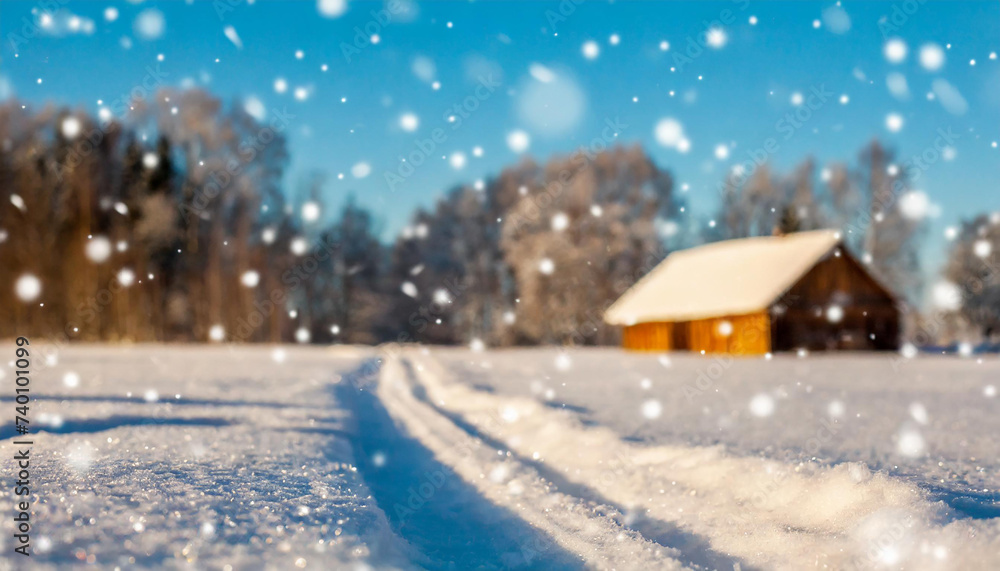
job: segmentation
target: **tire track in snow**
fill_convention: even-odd
[[[959,569],[994,566],[1000,558],[989,542],[998,535],[995,521],[952,521],[944,504],[928,501],[925,493],[914,486],[869,470],[860,462],[830,467],[804,463],[789,465],[763,459],[727,456],[721,447],[673,446],[641,446],[623,441],[619,435],[604,426],[586,427],[571,413],[551,409],[532,399],[482,393],[455,379],[425,352],[409,351],[419,383],[430,401],[524,456],[539,457],[547,465],[562,472],[569,481],[590,487],[619,506],[642,506],[654,518],[669,522],[709,541],[715,551],[734,554],[750,564],[772,569],[830,568],[835,569],[876,569],[905,563],[908,569]],[[614,470],[615,477],[608,482],[609,467],[602,462],[618,453],[630,460]],[[507,422],[494,422],[498,414]]]
[[[405,371],[397,359],[388,359],[373,390],[362,390],[348,377],[336,387],[338,397],[352,404],[358,421],[355,444],[366,483],[399,535],[421,552],[415,564],[432,569],[683,569],[674,551],[652,543],[614,521],[621,514],[608,514],[573,497],[554,491],[534,470],[501,454],[478,438],[474,438],[415,397]],[[409,488],[423,485],[427,494],[411,508]],[[444,473],[446,482],[433,492],[424,484],[442,481],[433,472]]]
[[[640,510],[619,504],[609,499],[589,485],[572,481],[557,469],[537,460],[509,450],[507,444],[487,434],[457,414],[435,404],[428,399],[426,392],[416,380],[416,374],[410,361],[405,360],[401,363],[410,372],[411,388],[414,397],[450,420],[469,435],[482,441],[494,449],[507,451],[516,461],[534,468],[543,477],[554,484],[555,488],[565,493],[599,505],[609,506],[625,516],[623,525],[637,532],[647,539],[669,549],[677,549],[683,562],[696,569],[739,569],[743,571],[752,571],[756,568],[737,557],[717,552],[705,539],[682,529],[674,523],[655,519]]]
[[[397,534],[418,551],[414,563],[426,569],[578,569],[580,564],[576,557],[563,551],[537,529],[533,529],[514,514],[489,503],[449,468],[436,460],[433,453],[398,427],[375,395],[356,386],[348,377],[336,387],[337,396],[349,405],[354,414],[353,431],[359,468],[366,483]]]

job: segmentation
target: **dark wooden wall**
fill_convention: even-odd
[[[841,249],[839,257],[832,254],[820,262],[787,292],[771,307],[772,347],[774,351],[788,351],[803,348],[813,351],[826,350],[895,350],[899,349],[900,311],[896,298],[870,276],[860,263]],[[838,322],[831,322],[826,311],[833,304],[843,309],[843,318]]]

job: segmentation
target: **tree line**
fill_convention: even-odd
[[[16,334],[82,341],[411,342],[502,346],[532,344],[607,344],[617,342],[617,331],[602,324],[602,311],[673,249],[711,240],[832,226],[843,228],[849,244],[888,284],[912,296],[921,291],[918,258],[923,223],[907,213],[905,173],[894,172],[892,154],[875,142],[863,150],[856,166],[831,165],[817,178],[813,161],[806,161],[790,175],[776,175],[765,164],[749,172],[733,171],[720,186],[721,209],[710,224],[692,217],[668,170],[659,167],[639,146],[585,149],[539,163],[527,158],[479,184],[455,186],[428,208],[420,208],[392,243],[382,243],[379,218],[350,198],[328,217],[321,174],[288,191],[282,187],[288,160],[285,133],[289,120],[280,113],[253,116],[240,105],[226,105],[206,91],[165,89],[144,101],[135,101],[126,117],[96,116],[50,105],[36,110],[12,100],[0,105],[0,262],[8,295],[0,296],[0,325]],[[996,223],[987,217],[967,223],[955,241],[955,252],[947,276],[959,283],[968,272],[983,274],[982,240],[1000,241]],[[996,328],[997,276],[994,271],[973,291],[969,285],[953,314],[975,326]]]

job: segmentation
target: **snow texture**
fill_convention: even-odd
[[[558,487],[635,515],[632,528],[680,551],[684,563],[709,568],[961,569],[995,568],[1000,560],[1000,512],[996,500],[1000,475],[991,434],[996,430],[996,399],[985,396],[984,388],[996,374],[998,363],[934,357],[905,360],[893,355],[778,356],[768,360],[627,354],[615,349],[590,349],[560,353],[550,350],[514,350],[479,354],[439,348],[428,355],[411,356],[428,399],[509,449],[515,457],[530,459],[566,480]],[[756,415],[750,405],[761,393],[775,400],[769,415]],[[925,443],[917,455],[903,450],[914,433]],[[640,413],[653,398],[663,410],[654,419]],[[565,354],[573,361],[567,369],[556,362]],[[677,532],[657,536],[666,527]]]
[[[614,349],[474,351],[468,348],[141,346],[71,346],[33,376],[32,423],[46,425],[34,435],[33,484],[36,488],[32,568],[266,569],[882,569],[935,570],[996,568],[1000,560],[1000,521],[995,500],[1000,474],[990,436],[997,428],[995,385],[997,361],[880,355],[779,355],[769,359],[633,354]],[[10,554],[11,521],[4,519],[0,569],[20,568]],[[12,428],[3,425],[0,455],[13,457]],[[10,395],[13,377],[7,363],[0,383]]]
[[[361,477],[344,428],[349,415],[328,391],[332,381],[358,365],[354,352],[287,348],[284,363],[275,362],[269,348],[87,347],[63,348],[55,368],[36,371],[32,379],[31,424],[48,424],[33,438],[32,483],[35,488],[31,569],[62,569],[90,563],[92,568],[217,569],[334,569],[409,568],[408,547],[395,536]],[[22,556],[12,554],[12,519],[4,516],[0,562],[1,569],[25,569]],[[0,445],[4,474],[12,473],[12,423],[3,423]],[[12,408],[13,376],[5,363],[2,383],[5,404]],[[71,389],[59,381],[70,371],[79,377],[79,386]],[[4,505],[11,506],[11,486],[0,488]],[[14,355],[13,346],[5,344],[5,354]]]

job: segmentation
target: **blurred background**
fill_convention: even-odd
[[[839,228],[850,250],[907,302],[905,334],[912,347],[940,347],[965,353],[990,349],[1000,334],[1000,148],[1000,4],[993,2],[483,2],[348,1],[82,2],[54,1],[0,3],[0,282],[0,326],[6,331],[58,340],[343,343],[418,342],[489,346],[617,343],[618,332],[601,323],[602,311],[671,251],[715,240],[823,228]]]

